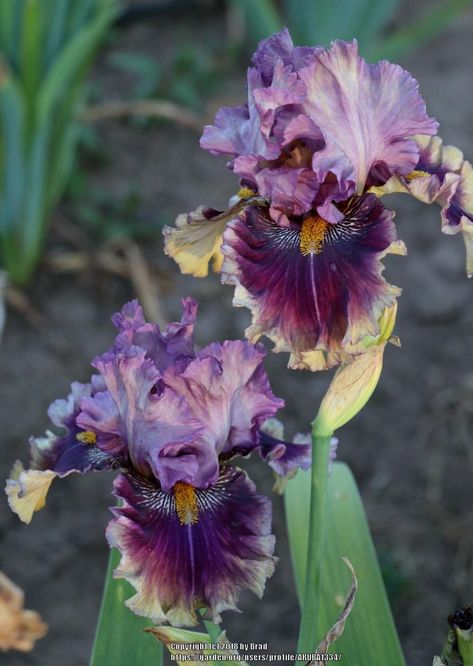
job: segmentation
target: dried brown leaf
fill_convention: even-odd
[[[24,599],[22,590],[18,587],[0,571],[0,651],[16,650],[26,652],[33,650],[35,641],[44,636],[48,628],[37,612],[23,609]]]
[[[320,655],[327,654],[330,645],[340,637],[344,630],[346,621],[354,605],[356,595],[358,586],[358,582],[356,576],[353,566],[347,557],[343,557],[342,559],[350,570],[352,575],[352,584],[346,596],[343,608],[338,618],[319,645],[316,650],[316,654]],[[306,666],[317,666],[320,662],[316,660],[310,660]]]

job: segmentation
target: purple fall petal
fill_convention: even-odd
[[[374,195],[367,195],[346,210],[344,220],[336,224],[325,224],[318,249],[304,248],[301,226],[283,229],[274,224],[263,209],[254,208],[246,211],[245,219],[234,220],[225,233],[223,275],[224,280],[236,285],[235,304],[249,307],[253,314],[253,325],[247,332],[251,340],[265,334],[276,343],[276,351],[305,351],[318,349],[343,352],[344,345],[358,343],[365,335],[376,335],[378,331],[378,320],[383,310],[394,302],[401,290],[388,284],[382,277],[383,266],[380,261],[397,239],[391,213],[385,209]]]
[[[276,473],[282,476],[285,476],[298,469],[308,470],[311,465],[311,441],[310,436],[302,442],[294,443],[286,442],[273,437],[262,430],[260,438],[260,454],[263,460],[268,463]]]
[[[71,384],[71,392],[68,398],[54,401],[48,409],[48,414],[55,426],[60,427],[66,431],[62,436],[48,431],[44,437],[30,439],[31,467],[37,470],[54,472],[58,477],[64,477],[73,472],[83,473],[93,470],[111,469],[116,462],[108,455],[96,447],[94,442],[88,442],[82,441],[84,428],[76,424],[76,418],[80,411],[81,401],[90,397],[99,383],[95,376],[93,384],[82,384],[75,382]]]
[[[179,515],[175,495],[165,492],[151,482],[139,477],[119,475],[114,484],[116,496],[122,500],[122,507],[113,510],[114,516],[107,529],[107,537],[110,544],[122,552],[122,560],[114,576],[127,579],[136,589],[137,594],[126,602],[135,613],[146,616],[159,623],[168,622],[176,626],[194,625],[199,621],[196,612],[199,608],[206,608],[213,619],[217,621],[221,610],[235,609],[239,594],[244,589],[249,589],[262,597],[266,579],[273,573],[275,562],[273,556],[274,538],[271,534],[271,505],[269,500],[257,494],[254,485],[243,471],[233,468],[224,468],[217,483],[211,489],[198,491],[191,497],[193,501],[191,518],[186,522]]]

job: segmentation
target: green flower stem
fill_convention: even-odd
[[[320,607],[321,587],[320,575],[324,544],[327,487],[328,482],[331,435],[319,435],[317,431],[317,422],[314,422],[312,433],[312,454],[309,538],[307,558],[304,598],[297,653],[312,653],[320,640],[316,633],[318,624],[317,619]]]
[[[213,643],[217,643],[219,638],[222,633],[222,629],[220,625],[204,619],[203,623],[209,637]],[[205,612],[202,608],[200,611],[200,615],[204,618]]]
[[[473,634],[472,630],[463,630],[456,628],[456,634],[458,646],[459,651],[462,658],[464,666],[473,666]]]
[[[204,621],[204,625],[210,638],[212,643],[217,643],[222,631],[221,627],[217,624],[215,624],[209,621]]]

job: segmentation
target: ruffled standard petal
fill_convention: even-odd
[[[275,140],[273,129],[279,115],[286,108],[296,108],[305,96],[304,86],[297,76],[297,70],[311,62],[319,49],[293,46],[291,38],[287,30],[283,30],[274,36],[262,41],[253,57],[254,67],[248,68],[248,103],[242,106],[221,108],[217,113],[213,124],[205,127],[200,143],[201,147],[215,155],[226,154],[234,157],[251,156],[265,160],[277,159],[281,151],[280,141]],[[234,169],[237,174],[241,171]]]
[[[305,88],[303,83],[299,79],[292,66],[285,66],[282,60],[278,60],[275,64],[271,83],[269,86],[255,89],[253,95],[256,108],[260,117],[259,129],[261,133],[269,139],[271,136],[275,121],[281,108],[290,105],[292,107],[297,105],[304,100],[305,92]]]
[[[168,324],[162,332],[157,323],[149,323],[145,321],[143,310],[138,301],[134,300],[126,304],[121,311],[112,317],[112,321],[119,331],[112,350],[117,352],[132,346],[138,346],[146,350],[146,356],[152,360],[156,368],[161,372],[177,362],[183,365],[195,356],[193,334],[197,311],[197,302],[191,298],[182,299],[183,314],[180,321]]]
[[[300,216],[312,208],[319,186],[317,178],[313,171],[307,168],[287,168],[271,169],[267,168],[260,171],[255,177],[259,192],[270,200],[273,208],[283,212],[287,215]]]
[[[115,495],[122,500],[122,507],[112,510],[115,516],[108,526],[107,535],[110,546],[118,548],[123,555],[115,576],[129,581],[137,591],[136,595],[127,601],[126,605],[137,614],[151,618],[156,623],[168,622],[176,626],[195,625],[198,621],[196,609],[205,608],[213,619],[218,621],[221,610],[236,609],[237,598],[243,589],[249,589],[262,597],[266,579],[273,573],[275,562],[273,556],[274,538],[271,534],[271,505],[268,499],[256,494],[254,485],[245,473],[235,468],[226,468],[222,472],[217,484],[209,490],[191,490],[187,499],[192,505],[191,517],[188,521],[182,513],[178,497],[141,478],[121,475],[115,481]]]
[[[306,86],[307,101],[303,104],[304,111],[315,121],[323,134],[326,144],[324,149],[314,154],[313,169],[321,181],[330,170],[340,180],[351,181],[355,192],[361,194],[372,168],[383,164],[390,174],[407,174],[417,165],[420,150],[411,137],[416,134],[434,135],[439,124],[427,116],[424,102],[418,91],[418,84],[409,74],[399,66],[383,61],[375,65],[368,65],[359,55],[356,41],[349,43],[335,41],[330,49],[317,54],[313,63],[299,71],[299,76]]]
[[[264,132],[261,124],[265,120],[256,106],[255,93],[259,90],[264,89],[265,85],[261,75],[257,68],[249,68],[247,73],[248,103],[237,107],[223,107],[216,114],[214,124],[206,126],[200,141],[200,146],[214,155],[225,154],[234,157],[246,155],[251,155],[262,159],[269,160],[277,158],[280,152],[280,146],[270,136],[270,127],[267,126]],[[280,88],[278,94],[285,94]]]
[[[235,220],[226,231],[223,249],[225,256],[222,272],[222,281],[236,285],[234,305],[248,307],[252,312],[252,325],[245,333],[252,342],[264,334],[276,343],[274,351],[289,351],[297,354],[306,352],[321,351],[341,355],[367,335],[377,335],[379,331],[378,321],[385,308],[393,304],[401,290],[387,283],[382,276],[383,265],[380,260],[388,253],[405,253],[405,247],[397,240],[391,212],[385,209],[373,194],[354,200],[345,210],[345,218],[337,224],[329,224],[318,218],[307,220],[297,227],[284,229],[275,225],[263,208],[246,210],[245,219]]]
[[[283,28],[282,30],[265,39],[261,40],[252,58],[252,62],[260,74],[263,85],[270,85],[273,80],[276,65],[281,62],[286,66],[290,65],[297,71],[299,68],[308,64],[314,59],[316,52],[323,51],[323,47],[294,47],[292,39],[287,28]]]
[[[156,385],[161,375],[143,348],[131,346],[123,351],[108,353],[95,360],[94,364],[104,379],[107,391],[82,401],[82,410],[76,421],[83,428],[97,434],[97,445],[109,451],[110,435],[116,436],[117,447],[114,451],[114,456],[124,458],[129,456],[130,461],[140,473],[147,476],[153,473],[167,490],[180,480],[199,485],[204,482],[198,475],[206,475],[205,484],[214,480],[218,472],[218,460],[214,449],[202,447],[200,438],[205,426],[193,416],[184,398],[169,388]]]
[[[256,347],[244,341],[238,340],[211,344],[203,349],[192,363],[181,373],[170,371],[164,375],[164,382],[185,399],[195,417],[206,426],[205,437],[207,446],[211,447],[219,454],[231,454],[234,449],[250,450],[258,445],[258,431],[262,424],[284,405],[283,401],[275,397],[271,390],[263,364],[265,351],[262,345]]]

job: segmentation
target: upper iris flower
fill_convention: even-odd
[[[385,61],[370,65],[359,56],[356,42],[335,41],[330,49],[299,47],[294,48],[287,29],[260,43],[248,72],[248,104],[218,111],[214,125],[205,128],[200,145],[214,154],[229,154],[229,166],[240,178],[240,190],[232,208],[224,213],[202,208],[177,219],[176,228],[165,229],[166,251],[177,261],[182,271],[198,276],[206,275],[210,259],[222,274],[222,281],[236,285],[234,305],[247,306],[252,312],[252,324],[246,333],[252,342],[264,334],[275,342],[275,351],[290,351],[290,367],[318,369],[344,362],[362,351],[364,339],[380,334],[379,321],[386,308],[393,307],[400,290],[383,280],[381,259],[388,253],[405,254],[405,246],[397,238],[392,214],[382,204],[375,190],[392,178],[408,180],[417,169],[421,155],[421,142],[436,133],[437,122],[428,116],[416,81],[403,68]]]
[[[310,467],[310,446],[301,444],[287,444],[260,431],[261,427],[284,403],[272,394],[262,363],[264,349],[240,340],[214,343],[195,353],[192,339],[197,303],[185,298],[182,322],[170,324],[163,333],[156,324],[146,323],[138,302],[130,302],[113,320],[119,331],[112,349],[92,363],[98,371],[89,384],[73,384],[70,397],[54,402],[49,411],[52,422],[66,432],[61,436],[48,432],[45,438],[32,439],[31,469],[26,470],[17,462],[6,488],[11,507],[26,523],[43,504],[52,479],[76,472],[117,468],[120,472],[114,483],[114,494],[121,500],[107,529],[108,542],[123,553],[115,576],[127,579],[136,589],[136,595],[126,603],[135,613],[176,625],[196,624],[196,609],[205,609],[214,620],[222,610],[235,608],[239,592],[245,587],[262,596],[266,579],[274,571],[274,537],[271,533],[271,502],[258,494],[247,474],[229,463],[234,457],[257,450],[278,474],[286,474],[299,467]]]

